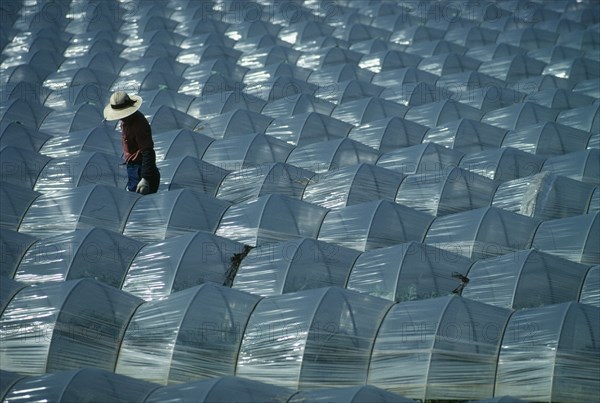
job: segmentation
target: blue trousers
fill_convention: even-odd
[[[132,192],[135,192],[138,184],[141,179],[141,164],[135,163],[130,163],[126,164],[128,177],[127,189]],[[160,175],[157,170],[157,174],[147,178],[150,186],[150,193],[156,193],[159,187],[160,181]]]

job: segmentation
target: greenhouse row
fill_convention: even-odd
[[[584,402],[600,400],[600,9],[594,0],[399,1],[351,0],[1,0],[0,11],[0,400],[80,402],[448,402]],[[116,92],[131,95],[148,123],[160,181],[156,194],[131,192],[126,127],[105,114]]]
[[[533,400],[562,400],[564,392],[569,399],[593,395],[598,375],[600,361],[596,355],[600,322],[600,309],[576,301],[514,311],[456,296],[449,296],[397,303],[336,287],[329,287],[261,298],[255,295],[216,285],[204,284],[149,302],[90,279],[26,286],[18,290],[0,317],[0,329],[3,341],[0,350],[4,370],[29,375],[91,367],[160,384],[187,382],[233,375],[296,390],[354,386],[366,383],[415,399],[475,399],[517,392],[519,396]],[[531,362],[534,358],[539,367],[531,371]],[[585,353],[588,358],[583,362],[576,357]]]

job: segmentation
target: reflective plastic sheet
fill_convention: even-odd
[[[248,318],[260,297],[216,285],[204,284],[172,295],[160,300],[144,303],[136,312],[127,328],[120,350],[115,372],[160,384],[179,383],[234,374],[238,352]]]

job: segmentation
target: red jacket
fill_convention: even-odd
[[[128,163],[141,163],[141,177],[147,178],[153,175],[157,170],[155,162],[155,155],[151,129],[150,125],[145,117],[140,111],[136,111],[131,115],[123,119],[121,123],[122,139],[122,144],[125,161]]]

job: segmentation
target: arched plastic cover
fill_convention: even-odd
[[[412,107],[406,112],[404,118],[427,127],[435,127],[459,119],[466,118],[479,121],[483,112],[475,108],[456,101],[452,99],[448,99]]]
[[[239,290],[262,296],[277,295],[293,292],[330,286],[344,287],[351,268],[359,254],[357,251],[320,241],[306,238],[268,245],[253,249],[244,259],[238,270],[232,287]]]
[[[597,188],[592,185],[561,176],[555,175],[549,172],[544,172],[524,178],[512,180],[500,184],[494,196],[492,205],[505,210],[545,220],[568,217],[587,213],[592,194]]]
[[[455,291],[459,292],[460,280],[452,276],[457,273],[466,275],[471,262],[466,258],[448,251],[417,242],[409,242],[401,244],[364,252],[358,258],[353,267],[348,280],[347,288],[356,291],[398,302],[419,299],[431,298],[450,294]]]
[[[533,218],[520,215],[493,207],[486,207],[448,215],[436,218],[427,232],[425,243],[477,260],[504,254],[523,249],[530,249],[533,236],[541,221]]]
[[[265,298],[260,301],[251,316],[243,338],[235,374],[243,377],[301,390],[315,388],[353,386],[364,383],[373,341],[382,319],[391,302],[334,287],[329,287]],[[279,374],[275,379],[273,373]]]
[[[293,146],[273,137],[262,134],[255,134],[228,139],[217,140],[210,144],[202,158],[203,160],[227,170],[234,171],[245,168],[248,168],[267,163],[281,162],[285,162],[293,148]]]
[[[548,253],[562,257],[575,262],[594,265],[600,264],[600,222],[599,218],[600,214],[596,213],[558,219],[545,221],[540,226],[536,233],[531,247]]]
[[[600,129],[600,103],[596,102],[595,104],[571,109],[560,112],[556,119],[558,123],[578,129],[592,133],[597,133]]]
[[[399,243],[412,241],[421,242],[434,217],[411,208],[388,201],[372,201],[332,210],[326,216],[320,229],[318,239],[360,251],[364,251],[394,245]]]
[[[119,157],[122,153],[121,142],[121,133],[106,125],[100,125],[95,127],[68,133],[61,133],[50,139],[46,142],[40,150],[40,153],[55,158],[72,156],[81,152],[99,152]]]
[[[3,401],[7,401],[5,398],[7,393],[11,390],[12,386],[25,377],[25,376],[17,373],[3,370],[0,370],[0,398]]]
[[[13,146],[3,146],[0,150],[0,170],[1,180],[21,187],[26,187],[30,189],[34,189],[35,184],[44,168],[52,159],[35,151]]]
[[[243,244],[205,232],[194,232],[173,237],[161,242],[153,243],[143,247],[135,257],[125,276],[121,289],[145,300],[155,300],[203,283],[225,284],[231,272],[235,258],[243,252]]]
[[[26,234],[20,233],[0,225],[0,251],[2,258],[0,268],[0,275],[3,278],[13,278],[19,264],[21,260],[31,245],[36,242],[36,238]]]
[[[588,304],[600,308],[600,266],[597,265],[590,268],[584,281],[579,298],[580,303]]]
[[[289,117],[298,114],[313,112],[329,116],[335,107],[335,104],[319,99],[312,95],[306,94],[295,94],[284,98],[268,102],[261,111],[261,113],[270,116],[275,119],[278,118]]]
[[[127,223],[122,234],[133,238],[147,241],[167,239],[171,237],[198,230],[211,232],[215,231],[223,214],[231,204],[227,202],[189,189],[179,189],[166,192],[157,193],[145,196],[137,201],[127,219]]]
[[[336,106],[332,112],[331,116],[342,121],[347,122],[356,126],[362,124],[385,118],[397,116],[398,117],[404,117],[408,109],[404,106],[395,102],[376,97],[369,97],[343,103]]]
[[[244,169],[232,172],[227,175],[219,186],[218,190],[217,197],[234,203],[238,203],[269,194],[279,194],[297,199],[301,198],[309,181],[315,176],[315,173],[292,165],[281,163],[276,163],[272,164],[264,164],[256,167]]]
[[[589,149],[549,158],[543,163],[542,171],[549,171],[557,175],[565,176],[573,179],[594,185],[600,186],[600,150],[596,149]]]
[[[120,158],[115,156],[98,152],[83,152],[69,156],[52,159],[45,165],[36,182],[34,190],[44,193],[65,191],[76,187],[80,187],[90,185],[103,185],[110,186],[120,189],[125,189],[127,182],[127,171]]]
[[[428,130],[423,139],[423,143],[429,142],[448,147],[466,154],[477,152],[489,149],[499,148],[506,133],[506,130],[474,120],[465,118],[449,122],[434,128]]]
[[[532,308],[546,305],[578,300],[581,288],[588,270],[588,266],[572,262],[546,253],[533,250],[523,250],[493,258],[481,260],[474,263],[467,275],[470,280],[462,292],[462,296],[474,300],[496,306],[512,309]]]
[[[244,109],[250,111],[259,113],[267,102],[244,91],[236,90],[209,95],[205,95],[195,98],[190,105],[186,112],[190,115],[198,119],[210,119],[224,113],[230,112],[239,109]]]
[[[517,130],[512,130],[507,133],[502,142],[502,147],[511,147],[538,155],[545,156],[561,155],[566,153],[584,150],[587,146],[590,136],[588,132],[580,130],[554,122],[545,122],[526,126]]]
[[[24,400],[41,400],[70,402],[117,401],[141,401],[152,391],[157,388],[157,385],[137,379],[116,374],[109,371],[96,368],[85,368],[74,370],[57,372],[45,375],[28,377],[20,380],[11,387],[5,397],[7,402],[15,402]]]
[[[14,280],[3,275],[0,282],[0,317],[15,295],[28,285]],[[0,391],[0,396],[2,395],[2,391]],[[3,389],[4,385],[0,388]]]
[[[220,139],[256,133],[264,133],[267,128],[273,119],[269,116],[243,109],[238,109],[230,112],[226,112],[212,118],[202,121],[198,126],[196,130],[203,134],[215,139]]]
[[[215,285],[205,284],[174,294],[163,299],[142,304],[135,313],[124,335],[115,372],[121,374],[135,377],[161,384],[185,382],[234,374],[239,349],[248,319],[260,297]]]
[[[486,150],[466,155],[460,160],[459,166],[462,168],[501,182],[526,177],[537,174],[541,169],[544,163],[544,159],[542,157],[509,147],[510,148],[503,148]]]
[[[6,182],[0,182],[0,228],[15,230],[18,230],[31,205],[41,194],[30,189]]]
[[[70,132],[93,128],[101,124],[104,118],[103,117],[100,108],[91,104],[83,104],[67,110],[54,110],[46,117],[40,126],[40,130],[54,136],[63,135]]]
[[[121,339],[131,316],[141,301],[135,297],[111,287],[90,279],[63,282],[30,286],[23,289],[12,299],[0,318],[0,334],[4,342],[0,345],[0,359],[5,370],[34,375],[63,370],[86,367],[94,367],[113,372]]]
[[[338,208],[374,200],[383,200],[394,201],[398,188],[405,177],[402,174],[373,165],[361,163],[326,172],[307,184],[302,200],[320,205],[327,208]]]
[[[144,243],[123,236],[117,233],[98,228],[88,228],[55,236],[38,241],[30,247],[20,263],[15,275],[15,280],[25,283],[36,283],[55,282],[85,278],[92,278],[115,288],[119,288],[133,259]]]
[[[600,369],[599,341],[600,337],[600,308],[573,302],[517,311],[511,317],[506,328],[501,350],[499,355],[495,391],[498,396],[511,394],[530,401],[584,401],[597,394]]]
[[[153,138],[157,161],[171,158],[189,156],[201,159],[208,146],[215,140],[198,132],[182,129],[169,131],[163,132],[157,134],[153,134]]]
[[[287,402],[289,397],[295,392],[293,390],[256,381],[239,377],[225,376],[202,381],[190,382],[180,385],[171,385],[159,388],[152,393],[145,402],[152,403],[163,403],[167,402],[172,403],[183,401],[188,401],[203,402],[207,403],[219,401],[227,401],[234,397],[235,401],[251,403],[254,402]]]
[[[158,162],[157,166],[160,171],[161,178],[161,182],[158,192],[164,192],[179,189],[188,189],[211,196],[215,196],[220,185],[223,180],[227,175],[228,171],[192,156],[185,156],[181,157],[175,157]]]
[[[199,120],[176,109],[165,106],[160,106],[156,107],[148,108],[146,115],[152,129],[153,134],[173,130],[181,129],[194,130],[200,122]]]
[[[348,133],[348,138],[359,142],[375,149],[382,153],[393,151],[397,149],[421,144],[424,136],[427,131],[427,127],[399,117],[392,117],[373,121],[355,127]]]
[[[384,319],[380,328],[374,345],[369,368],[368,384],[384,388],[389,391],[419,400],[452,399],[478,399],[487,397],[492,395],[498,352],[502,338],[504,327],[511,311],[454,296],[406,302],[394,305]]]
[[[27,210],[18,231],[23,232],[42,238],[84,228],[97,227],[106,229],[116,232],[122,232],[129,214],[135,202],[140,196],[139,194],[101,185],[79,187],[55,193],[45,194],[36,199]]]
[[[444,171],[458,165],[464,154],[456,150],[453,150],[437,144],[430,142],[402,148],[382,154],[377,161],[377,165],[395,171],[406,174],[423,174]]]
[[[300,114],[296,114],[290,117],[279,118],[273,121],[266,130],[266,134],[272,136],[295,146],[302,146],[345,137],[353,126],[350,124],[328,116],[314,112]]]
[[[30,101],[22,99],[14,99],[5,104],[4,103],[0,109],[0,119],[3,125],[13,123],[22,124],[32,129],[38,130],[48,115],[52,112],[52,108],[45,107],[37,102]],[[48,133],[47,134],[52,135],[52,133]]]
[[[362,163],[375,164],[380,154],[375,150],[356,141],[344,138],[339,140],[332,140],[311,144],[293,149],[287,159],[286,163],[296,166],[318,173],[336,170],[342,167],[354,165]]]
[[[522,102],[488,112],[481,118],[482,122],[501,128],[508,130],[513,130],[540,123],[551,122],[555,120],[557,114],[555,110],[541,106],[530,101]]]
[[[394,202],[408,206],[435,216],[440,216],[478,208],[490,206],[498,184],[483,176],[458,168],[453,168],[431,173],[409,175],[400,185]]]
[[[327,213],[327,209],[313,204],[277,194],[273,194],[259,197],[255,199],[233,205],[224,214],[215,233],[219,235],[248,245],[255,246],[305,237],[316,238],[323,219]]]
[[[3,122],[2,125],[2,130],[0,134],[0,143],[2,147],[7,146],[13,146],[37,152],[50,137],[50,135],[16,122],[14,122],[7,124]]]
[[[306,403],[310,402],[321,403],[335,402],[344,403],[374,402],[387,403],[410,403],[415,402],[411,399],[405,398],[399,395],[371,385],[336,388],[326,388],[307,391],[300,391],[293,395],[288,403]]]

